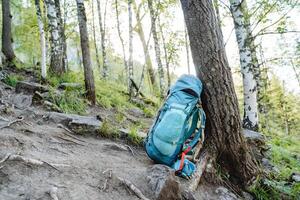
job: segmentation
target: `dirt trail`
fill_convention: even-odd
[[[69,132],[44,119],[46,111],[33,107],[24,108],[20,109],[13,106],[13,100],[16,95],[13,89],[0,82],[0,90],[1,94],[0,111],[1,116],[0,121],[0,200],[13,200],[17,199],[24,200],[31,200],[38,199],[42,200],[53,199],[57,197],[62,200],[109,199],[125,200],[139,199],[133,193],[118,181],[115,177],[120,177],[130,181],[140,189],[144,195],[150,198],[153,197],[147,186],[146,177],[146,168],[153,165],[151,160],[147,158],[146,154],[141,148],[127,145],[123,143],[106,139],[89,136],[84,136],[76,135],[76,138],[68,136]],[[224,198],[219,194],[216,193],[216,186],[208,187],[204,185],[198,188],[196,195],[197,199],[235,199],[233,198]],[[25,158],[34,159],[42,162],[42,164],[27,163],[19,159],[3,161],[4,157],[9,155],[19,155]],[[4,128],[2,127],[21,117],[25,118]],[[109,178],[111,171],[113,178]]]

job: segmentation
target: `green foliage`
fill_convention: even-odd
[[[50,85],[56,88],[62,83],[84,83],[84,80],[83,73],[71,71],[68,72],[63,74],[64,75],[58,76],[50,74],[47,79]]]
[[[111,125],[111,122],[110,122],[106,120],[105,119],[102,123],[102,124],[99,130],[99,134],[103,137],[110,138],[119,138],[120,135],[118,129],[114,126]]]
[[[143,140],[138,134],[139,128],[139,126],[133,125],[135,126],[131,126],[130,129],[129,133],[128,137],[129,135],[129,140],[134,144],[138,145],[142,144]]]
[[[5,78],[3,81],[5,83],[10,86],[15,87],[18,81],[20,81],[24,80],[24,77],[19,75],[13,74],[11,74],[6,77]]]
[[[83,92],[77,91],[65,91],[61,93],[54,92],[56,91],[54,90],[50,90],[49,93],[49,100],[58,106],[63,112],[68,113],[84,114],[86,113],[87,103],[85,99],[83,98],[82,93]]]

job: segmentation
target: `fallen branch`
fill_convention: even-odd
[[[67,133],[62,133],[72,138],[82,142],[86,142],[85,141],[78,138],[73,135],[70,135],[72,134],[76,134],[75,133],[63,125],[61,124],[59,124],[56,126],[65,130],[70,133],[72,133],[70,134]]]
[[[135,156],[134,151],[132,149],[129,145],[125,145],[130,151],[132,154],[134,158]]]
[[[24,157],[20,155],[11,154],[7,154],[0,162],[0,164],[1,164],[9,160],[12,161],[21,161],[27,164],[35,165],[40,166],[44,165],[45,164],[58,171],[60,171],[57,167],[63,166],[67,166],[69,165],[62,164],[58,164],[48,163],[48,162],[35,159]]]
[[[207,152],[205,152],[201,154],[199,160],[196,164],[196,170],[190,181],[190,183],[188,187],[188,190],[192,192],[196,191],[197,187],[198,187],[199,183],[204,171],[205,171],[209,157]]]
[[[1,116],[0,115],[0,120],[4,121],[9,122],[9,120]]]
[[[17,119],[7,123],[7,124],[1,127],[0,128],[1,129],[9,127],[13,124],[19,122],[20,122],[24,120],[24,118],[22,115],[21,117]]]
[[[148,198],[143,195],[143,194],[134,184],[127,180],[119,177],[116,178],[123,184],[129,188],[127,189],[129,189],[139,198],[143,200],[149,200]]]

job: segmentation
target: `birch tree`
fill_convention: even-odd
[[[94,46],[95,50],[96,58],[97,65],[99,69],[99,71],[101,71],[101,67],[99,59],[99,54],[97,44],[96,33],[95,22],[94,7],[94,0],[92,0],[92,22],[93,36]]]
[[[164,72],[162,63],[161,59],[161,55],[159,43],[156,27],[156,20],[157,12],[156,14],[154,8],[153,4],[153,0],[147,0],[150,13],[151,23],[151,29],[154,42],[154,46],[155,50],[156,60],[158,67],[158,71],[160,82],[160,96],[162,97],[164,96],[165,88]]]
[[[2,0],[2,52],[4,55],[5,56],[4,61],[8,63],[8,64],[12,62],[16,57],[13,48],[12,44],[13,38],[12,40],[11,24],[12,16],[10,10],[10,0]]]
[[[240,58],[241,71],[243,78],[243,86],[244,106],[244,110],[243,127],[252,130],[258,130],[258,117],[257,94],[257,84],[255,78],[255,70],[254,63],[256,62],[254,57],[255,56],[251,54],[256,50],[251,49],[250,26],[249,19],[245,19],[248,17],[247,10],[243,8],[243,3],[239,0],[230,0],[230,8],[232,15],[234,23],[236,37],[238,45]]]
[[[94,106],[95,105],[96,99],[95,90],[94,79],[93,70],[91,64],[88,33],[87,28],[87,21],[84,4],[84,0],[76,0],[77,6],[77,10],[79,26],[80,36],[80,40],[82,53],[82,57],[84,69],[85,87],[87,93],[87,97],[91,102]]]
[[[192,73],[190,71],[190,64],[189,49],[190,48],[189,45],[188,34],[186,28],[185,29],[185,42],[186,56],[187,60],[186,60],[187,62],[188,74]]]
[[[129,94],[131,98],[133,95],[133,56],[132,58],[133,50],[133,35],[132,18],[132,0],[128,0],[128,13],[129,37],[129,51],[128,68],[128,78],[129,86],[128,84]]]
[[[156,80],[152,62],[149,52],[149,48],[146,39],[144,29],[142,23],[143,16],[146,15],[141,16],[141,8],[143,5],[143,3],[142,3],[138,5],[137,6],[136,1],[133,0],[132,3],[133,5],[133,9],[135,13],[136,20],[136,24],[134,30],[138,35],[143,47],[144,56],[145,58],[145,62],[147,67],[147,71],[149,75],[150,79],[150,84],[153,86],[157,85],[156,84]]]
[[[50,35],[50,49],[51,47],[50,53],[51,51],[50,58],[50,71],[54,74],[60,75],[64,73],[65,72],[64,65],[64,61],[63,46],[61,43],[61,33],[59,25],[58,17],[57,16],[57,12],[54,0],[45,0],[46,5],[47,9],[47,15],[49,27]]]
[[[104,23],[105,19],[102,19],[101,3],[100,0],[97,0],[98,16],[99,26],[101,38],[101,42],[102,60],[102,66],[103,68],[102,77],[105,78],[108,76],[108,72],[107,59],[106,52],[105,35],[105,30]]]
[[[192,55],[197,75],[203,83],[203,93],[202,98],[203,106],[207,116],[206,127],[206,151],[211,155],[212,163],[216,162],[221,166],[224,171],[228,172],[230,180],[234,180],[241,186],[245,186],[257,176],[258,168],[249,152],[242,131],[241,121],[239,113],[237,96],[234,89],[233,80],[225,52],[222,33],[213,8],[212,0],[181,0],[182,7],[189,37]]]
[[[46,79],[47,74],[46,61],[46,41],[45,36],[44,25],[42,17],[40,4],[40,0],[35,0],[35,4],[37,17],[39,30],[40,35],[40,39],[41,55],[41,73],[42,79]]]

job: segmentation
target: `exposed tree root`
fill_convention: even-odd
[[[70,165],[60,164],[56,164],[50,163],[43,161],[35,159],[24,157],[20,155],[11,154],[7,154],[0,162],[0,164],[1,164],[9,160],[10,161],[21,161],[25,163],[25,164],[29,164],[38,166],[42,166],[45,165],[45,164],[58,171],[61,171],[56,167],[61,167],[68,166]]]
[[[19,122],[23,121],[24,119],[24,118],[22,115],[21,117],[15,120],[9,122],[5,125],[1,127],[0,128],[1,129],[9,127],[13,124]]]
[[[59,200],[58,195],[57,197],[57,192],[58,188],[56,187],[52,187],[49,192],[49,194],[52,200]]]
[[[129,180],[123,179],[119,177],[116,178],[120,181],[120,182],[126,186],[139,198],[143,200],[149,200],[148,198],[144,196],[142,192],[131,182]]]
[[[85,146],[85,145],[72,140],[59,136],[54,136],[62,140],[76,144],[76,145]]]
[[[63,125],[62,124],[58,124],[57,127],[61,128],[68,132],[70,132],[68,133],[62,133],[72,138],[82,142],[87,142],[78,138],[73,135],[70,135],[73,134],[75,134],[75,133]],[[70,134],[69,133],[70,133],[72,133]]]
[[[188,187],[188,190],[192,192],[196,191],[197,187],[198,187],[199,183],[204,171],[205,171],[209,157],[208,153],[207,152],[203,152],[200,156],[199,160],[196,164],[196,170],[190,181],[190,183]]]

